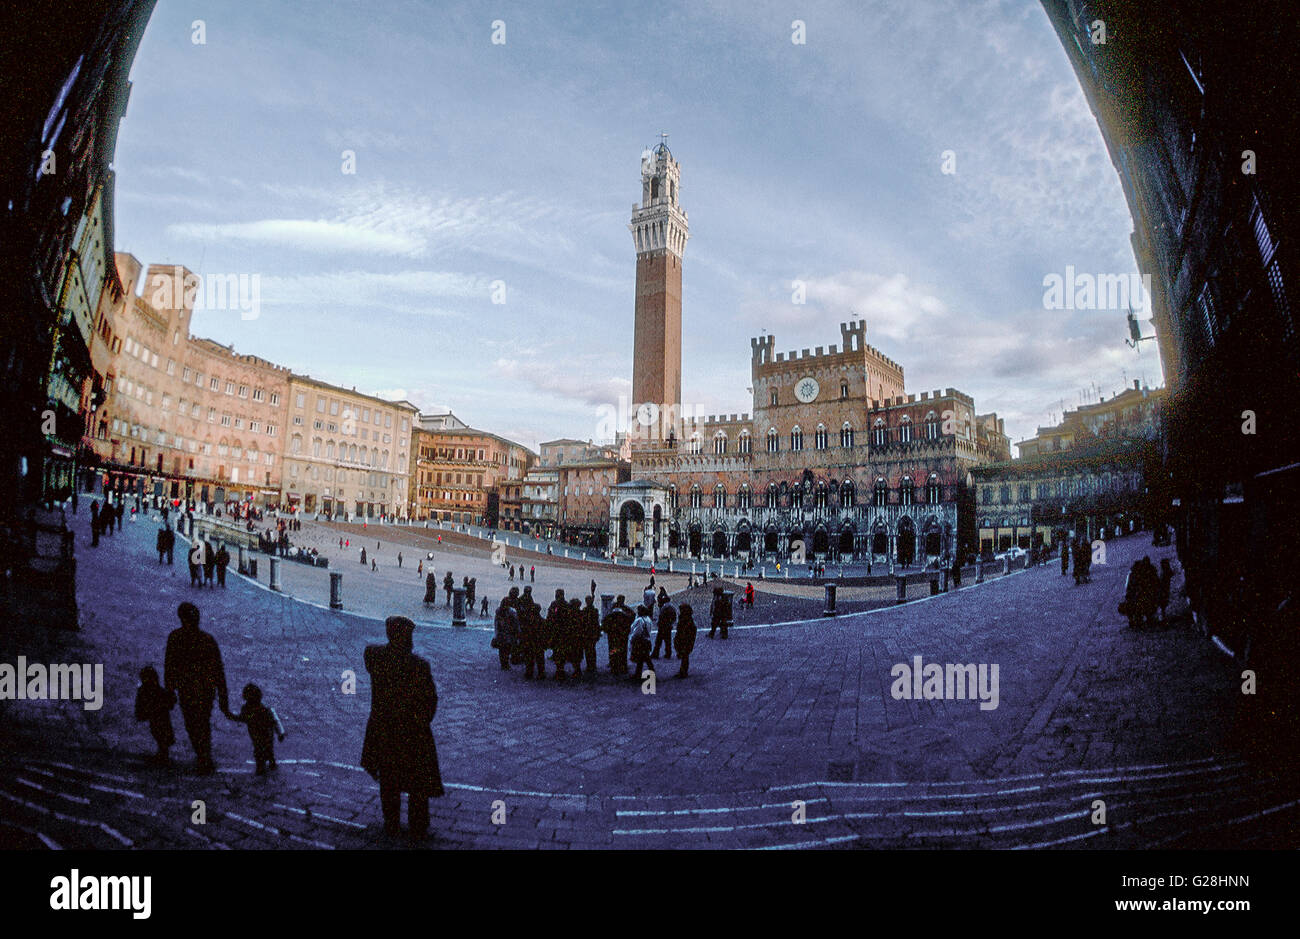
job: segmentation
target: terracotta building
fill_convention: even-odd
[[[416,518],[499,527],[500,523],[500,486],[506,481],[523,479],[536,457],[529,449],[495,434],[474,429],[450,414],[422,416],[414,431],[411,478],[412,502]]]

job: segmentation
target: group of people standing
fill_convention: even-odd
[[[1137,629],[1146,626],[1154,626],[1167,621],[1166,610],[1169,604],[1173,570],[1169,560],[1162,559],[1159,571],[1147,555],[1132,564],[1126,583],[1125,598],[1117,611],[1128,617],[1130,627]]]
[[[1060,558],[1061,572],[1063,576],[1072,570],[1075,584],[1079,585],[1090,582],[1090,572],[1092,560],[1090,546],[1086,540],[1077,537],[1070,541],[1062,541]]]
[[[683,603],[679,610],[661,587],[658,596],[651,585],[635,611],[627,606],[625,595],[618,595],[603,621],[590,593],[583,602],[576,598],[566,599],[564,590],[558,588],[544,618],[539,604],[533,599],[531,584],[522,589],[513,586],[496,610],[493,647],[497,649],[502,671],[523,663],[526,678],[546,678],[546,653],[550,650],[555,666],[555,680],[565,680],[572,665],[574,679],[584,674],[594,680],[598,667],[598,645],[603,634],[607,637],[608,667],[613,676],[628,676],[630,652],[632,678],[639,681],[647,671],[655,671],[653,662],[663,650],[668,658],[673,657],[674,639],[680,664],[676,677],[687,678],[697,630],[691,605]],[[653,617],[658,606],[657,635]]]

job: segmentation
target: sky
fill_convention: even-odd
[[[640,154],[663,134],[681,167],[680,201],[691,223],[683,267],[683,406],[706,414],[750,412],[750,337],[774,333],[778,352],[840,343],[839,322],[864,319],[869,342],[904,367],[908,392],[954,387],[974,397],[978,412],[997,411],[1014,442],[1084,401],[1162,377],[1154,342],[1127,347],[1126,308],[1064,310],[1045,300],[1050,276],[1135,274],[1123,191],[1071,66],[1039,3],[1028,0],[897,0],[610,3],[564,2],[240,2],[159,0],[132,68],[133,89],[116,150],[116,247],[146,263],[181,264],[207,279],[244,277],[244,305],[200,302],[191,331],[332,383],[442,411],[531,447],[554,437],[596,438],[631,387],[635,257],[628,221],[640,194]]]

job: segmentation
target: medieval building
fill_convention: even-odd
[[[678,204],[681,168],[662,143],[642,163],[642,204],[634,207],[631,227],[637,252],[630,480],[615,487],[610,502],[610,552],[639,555],[766,560],[795,559],[918,564],[977,547],[970,470],[978,464],[1010,458],[1009,442],[996,415],[977,415],[973,398],[952,388],[907,394],[903,367],[866,342],[865,323],[840,323],[840,343],[796,352],[776,352],[774,335],[751,338],[752,409],[747,413],[702,417],[681,414],[681,280],[688,219]]]

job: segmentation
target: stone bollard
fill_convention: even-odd
[[[343,605],[342,600],[342,582],[343,574],[340,572],[330,572],[330,609],[342,609]]]
[[[452,625],[461,627],[466,626],[465,606],[466,604],[466,589],[462,586],[455,586],[453,589],[453,616]]]
[[[424,604],[436,603],[438,586],[436,577],[436,573],[432,572],[426,574],[426,591],[423,600]]]
[[[602,623],[610,613],[615,598],[614,594],[600,594],[600,614]]]
[[[1004,576],[1010,573],[1010,556],[1004,556],[1002,560],[1002,573]]]
[[[895,575],[896,585],[896,603],[900,604],[906,602],[906,575]]]
[[[248,551],[247,546],[241,543],[238,547],[238,566],[237,570],[239,574],[248,574]]]
[[[271,590],[278,592],[282,590],[280,579],[280,558],[273,556],[270,559],[269,585]]]
[[[984,582],[983,565],[982,556],[977,556],[975,562],[975,582],[978,584]]]
[[[836,616],[836,599],[837,585],[832,583],[827,583],[824,588],[825,590],[825,608],[823,614],[825,616]]]

